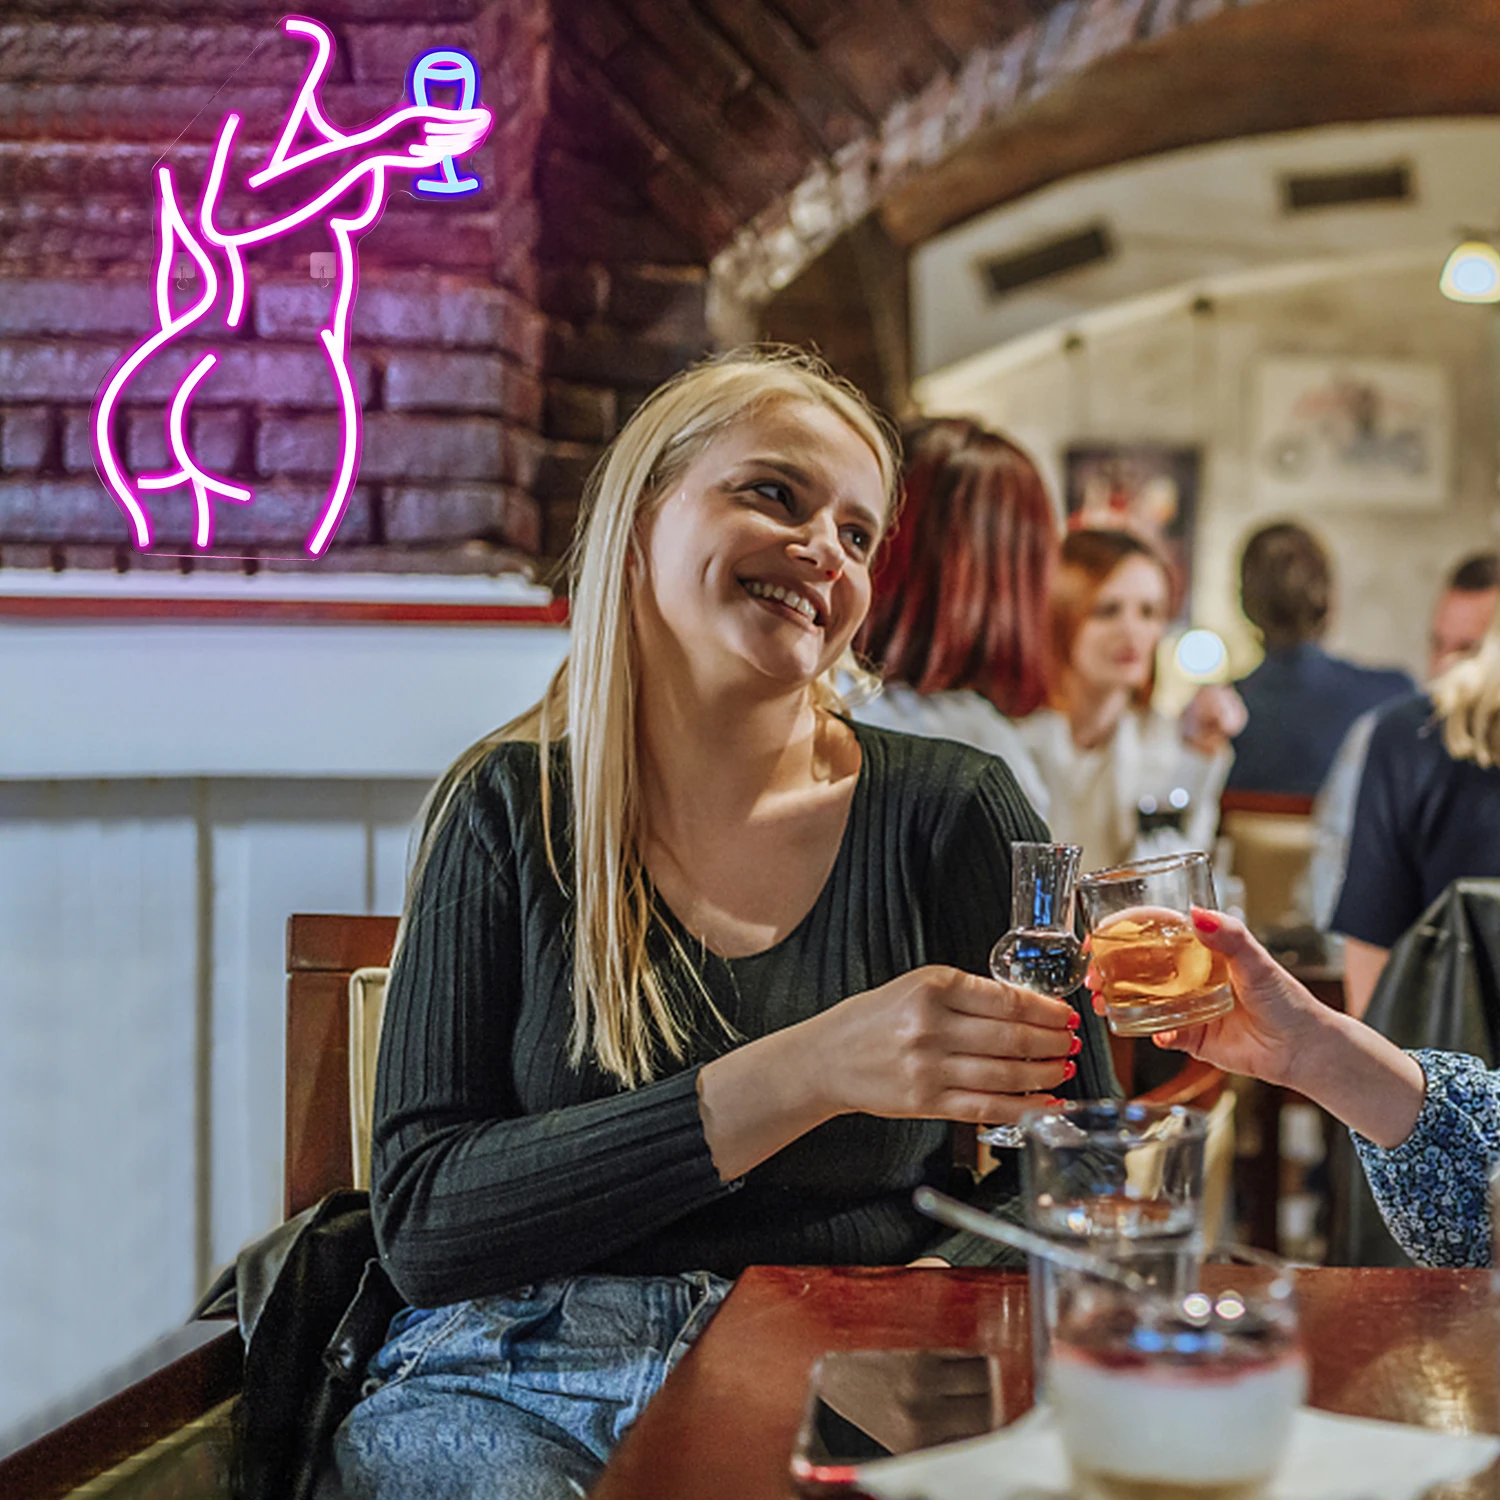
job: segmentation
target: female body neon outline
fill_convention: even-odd
[[[241,504],[253,500],[252,491],[202,467],[188,450],[187,413],[193,394],[218,361],[215,352],[206,353],[178,380],[166,416],[166,445],[176,468],[137,476],[133,487],[114,440],[115,416],[126,385],[149,360],[205,319],[217,304],[225,278],[230,289],[225,324],[238,328],[246,309],[245,253],[323,215],[359,184],[365,188],[359,208],[327,218],[336,264],[330,317],[318,334],[338,394],[341,443],[332,480],[304,550],[314,558],[324,553],[346,511],[359,461],[361,412],[349,361],[350,316],[358,286],[357,240],[377,222],[385,203],[389,171],[418,172],[473,150],[488,132],[493,117],[484,107],[454,110],[426,104],[397,108],[358,132],[343,132],[329,122],[318,98],[335,47],[328,29],[313,19],[293,15],[282,20],[282,31],[310,39],[315,53],[267,164],[246,180],[251,190],[324,165],[330,179],[299,207],[273,220],[231,232],[220,226],[217,215],[240,115],[227,113],[218,134],[197,211],[196,235],[181,208],[171,166],[157,171],[160,238],[154,281],[157,327],[120,361],[99,391],[91,417],[94,452],[101,479],[130,521],[134,546],[144,551],[152,545],[152,523],[143,494],[188,485],[195,501],[194,545],[202,550],[212,543],[214,497]],[[173,268],[183,250],[194,260],[203,290],[191,304],[174,313],[170,297]],[[320,139],[299,149],[294,143],[305,130]],[[222,277],[209,246],[222,255],[228,277]],[[342,171],[339,158],[355,157]]]

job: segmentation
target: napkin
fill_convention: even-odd
[[[1304,1407],[1295,1414],[1287,1456],[1269,1491],[1270,1500],[1415,1500],[1434,1485],[1462,1480],[1484,1469],[1500,1455],[1500,1438],[1483,1435],[1458,1435],[1401,1424],[1346,1417]],[[1040,1408],[1001,1431],[943,1447],[872,1462],[859,1468],[858,1488],[879,1500],[1055,1500],[1068,1494],[1068,1471],[1060,1436],[1046,1408]]]

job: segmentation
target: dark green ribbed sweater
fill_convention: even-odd
[[[731,1185],[720,1182],[706,1145],[695,1092],[698,1068],[734,1044],[704,1019],[688,1066],[630,1092],[593,1066],[569,1064],[571,907],[547,865],[541,827],[537,746],[510,742],[485,760],[434,841],[389,985],[376,1087],[372,1197],[379,1244],[396,1285],[412,1303],[431,1307],[577,1271],[643,1274],[704,1268],[731,1277],[750,1264],[898,1264],[931,1252],[961,1264],[996,1264],[995,1246],[938,1229],[910,1207],[917,1183],[949,1184],[949,1128],[944,1122],[841,1116],[802,1137]],[[839,854],[816,904],[788,937],[764,953],[728,961],[706,953],[700,971],[721,1012],[746,1040],[785,1027],[924,964],[942,963],[985,974],[989,949],[1009,922],[1009,843],[1047,834],[1002,761],[965,746],[855,725],[863,760]],[[1061,1092],[1083,1098],[1117,1092],[1100,1023],[1084,1005],[1079,1076]],[[975,1201],[997,1204],[1016,1192],[1009,1163],[978,1184]],[[668,911],[661,918],[694,954],[701,951]],[[566,829],[567,796],[553,800],[554,829]],[[672,951],[661,925],[651,934],[657,956]],[[570,876],[566,838],[558,840],[564,876]]]

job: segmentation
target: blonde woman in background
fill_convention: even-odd
[[[1378,710],[1360,783],[1343,885],[1330,926],[1345,937],[1345,989],[1347,1010],[1356,1017],[1364,1014],[1391,947],[1455,878],[1500,876],[1500,614],[1495,615],[1476,654],[1450,667],[1425,694],[1412,695]]]
[[[590,484],[575,558],[571,654],[540,704],[465,754],[435,790],[390,980],[375,1103],[371,1206],[385,1266],[411,1306],[367,1369],[366,1395],[338,1431],[325,1494],[556,1500],[585,1492],[611,1448],[718,1306],[732,1277],[749,1263],[990,1263],[992,1251],[968,1235],[938,1235],[910,1207],[913,1186],[950,1180],[950,1122],[1011,1121],[1039,1101],[1112,1092],[1107,1046],[1093,1014],[986,978],[986,957],[1009,908],[1009,843],[1047,835],[1002,762],[963,746],[851,724],[831,689],[870,603],[870,566],[893,515],[899,466],[886,431],[858,396],[805,357],[745,354],[701,365],[660,390],[632,416]],[[990,1205],[1017,1191],[1007,1164],[972,1190]]]

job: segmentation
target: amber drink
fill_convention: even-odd
[[[1233,1005],[1226,960],[1200,943],[1190,916],[1191,907],[1215,905],[1211,871],[1204,855],[1188,852],[1086,875],[1079,887],[1090,935],[1093,965],[1099,979],[1111,1030],[1118,1035],[1144,1035],[1208,1021],[1229,1011]]]

